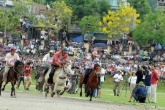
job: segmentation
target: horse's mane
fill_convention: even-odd
[[[16,60],[14,66],[17,67],[19,65],[23,65],[24,67],[24,63],[22,61],[18,60]]]

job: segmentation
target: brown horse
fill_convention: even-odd
[[[101,70],[101,68],[99,64],[95,64],[94,67],[94,68],[91,72],[87,80],[86,87],[85,86],[86,90],[86,96],[87,98],[90,94],[90,101],[92,101],[92,98],[94,91],[98,86],[98,82],[99,83],[97,72],[98,74]],[[80,98],[82,95],[82,87],[84,78],[84,74],[80,77],[80,81],[79,86],[81,90],[80,91]]]
[[[12,87],[11,90],[11,98],[13,95],[13,93],[15,98],[15,87],[14,87],[16,83],[16,82],[18,79],[18,78],[23,71],[24,63],[18,60],[17,60],[14,65],[14,66],[10,68],[8,72],[7,81],[5,85],[3,86],[2,91],[5,90],[5,87],[8,82],[11,82]],[[3,68],[0,72],[0,96],[1,94],[1,89],[3,81],[2,82],[3,78],[3,74],[4,70]]]

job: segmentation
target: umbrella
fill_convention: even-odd
[[[124,59],[119,58],[115,60],[118,62],[122,63],[126,63],[128,62]]]
[[[95,43],[94,46],[107,46],[107,44],[103,43]]]

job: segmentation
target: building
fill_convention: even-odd
[[[157,0],[157,7],[160,8],[165,8],[165,0]]]
[[[120,4],[121,4],[125,3],[123,4],[128,5],[130,4],[126,1],[128,0],[109,0],[110,4],[111,4],[111,8],[112,10],[116,10],[119,9]]]

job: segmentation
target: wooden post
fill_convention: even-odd
[[[132,51],[132,45],[129,45],[129,55],[131,55]]]
[[[86,48],[85,52],[88,53],[89,51],[89,43],[84,43],[84,47]]]

